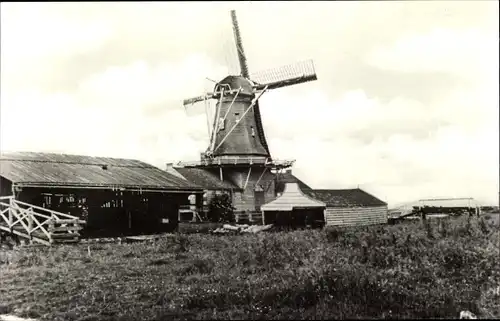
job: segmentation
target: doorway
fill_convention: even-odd
[[[254,194],[255,210],[260,212],[261,206],[265,204],[265,192],[263,191],[254,191]]]

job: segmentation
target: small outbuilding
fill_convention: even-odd
[[[326,204],[311,197],[303,193],[299,187],[298,183],[286,183],[282,194],[272,201],[260,207],[263,217],[263,224],[273,224],[276,226],[297,228],[303,226],[320,227],[325,226],[325,210]]]
[[[13,196],[20,201],[59,212],[79,217],[88,222],[82,234],[103,236],[148,234],[172,231],[177,228],[179,207],[184,204],[190,195],[203,193],[202,188],[191,182],[173,175],[156,167],[137,160],[47,153],[15,152],[13,153],[2,153],[0,160],[0,196]]]
[[[386,203],[363,190],[357,188],[355,189],[343,189],[329,190],[323,189],[307,190],[303,192],[310,197],[322,202],[326,204],[325,215],[326,226],[354,226],[380,224],[386,224],[388,220],[388,208]]]

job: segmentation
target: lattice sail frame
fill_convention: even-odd
[[[304,61],[258,72],[251,75],[250,79],[255,83],[257,88],[260,87],[268,86],[269,89],[273,89],[298,83],[315,80],[317,79],[313,61],[311,60]],[[293,80],[295,83],[290,84]]]

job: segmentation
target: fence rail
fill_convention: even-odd
[[[243,221],[247,221],[251,223],[261,223],[262,221],[262,212],[256,211],[237,211],[239,212],[234,212],[235,221],[238,223]]]
[[[56,241],[63,239],[74,241],[79,239],[79,235],[78,231],[81,230],[86,222],[74,216],[58,212],[48,209],[16,200],[13,196],[0,197],[0,230],[43,244],[49,245]]]

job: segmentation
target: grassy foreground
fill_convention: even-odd
[[[147,243],[90,245],[90,257],[86,245],[3,250],[0,267],[0,312],[49,320],[143,320],[220,319],[407,318],[443,317],[457,318],[461,310],[469,310],[481,317],[500,317],[500,296],[497,289],[500,285],[499,228],[490,226],[484,220],[461,218],[450,221],[433,221],[427,225],[415,222],[392,226],[269,233],[254,235],[217,236],[201,234],[178,235]]]

